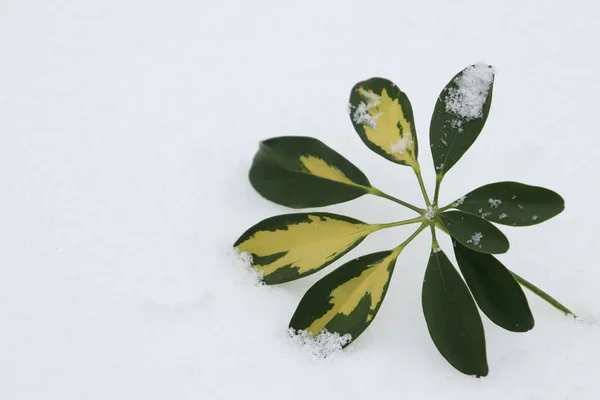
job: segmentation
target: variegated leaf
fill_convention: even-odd
[[[327,275],[312,286],[303,297],[290,322],[290,327],[296,330],[305,330],[314,336],[324,330],[341,335],[350,335],[350,339],[344,346],[348,345],[355,339],[371,324],[383,301],[392,275],[398,252],[394,251],[384,251],[363,256],[347,263]]]
[[[309,137],[301,137],[285,136],[266,140],[260,143],[259,150],[255,156],[249,175],[251,184],[265,198],[279,204],[294,208],[320,207],[339,203],[351,200],[373,191],[368,179],[358,168],[345,158],[319,140]]]
[[[418,147],[415,124],[411,105],[407,96],[392,82],[383,78],[372,78],[355,84],[351,92],[350,99],[350,118],[355,129],[365,144],[372,150],[383,157],[393,162],[404,165],[415,166],[418,153]]]
[[[263,220],[249,229],[238,239],[234,245],[239,251],[249,253],[252,257],[252,267],[262,274],[263,279],[266,284],[278,284],[294,280],[314,273],[324,268],[358,245],[368,234],[376,230],[376,226],[370,225],[349,217],[327,213],[302,213],[276,216]]]

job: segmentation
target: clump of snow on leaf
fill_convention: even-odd
[[[325,329],[321,330],[317,335],[313,335],[309,332],[305,330],[296,330],[292,328],[288,328],[288,334],[292,342],[303,350],[319,358],[325,358],[341,351],[344,345],[350,342],[352,338],[350,334],[340,335],[339,333],[331,332]]]
[[[483,63],[477,63],[464,70],[454,81],[456,87],[449,88],[447,95],[445,99],[446,111],[454,114],[462,118],[467,121],[483,117],[483,107],[486,101],[490,87],[493,81],[495,70],[490,66]]]
[[[466,196],[464,196],[460,197],[457,201],[456,199],[455,206],[459,206],[463,204],[466,199]]]
[[[381,100],[379,96],[373,93],[366,92],[361,95],[367,100],[367,103],[362,102],[357,106],[355,111],[353,115],[353,119],[356,124],[362,124],[367,126],[371,128],[377,128],[377,120],[381,114],[373,115],[368,111],[376,107],[380,104]]]
[[[495,199],[489,198],[488,202],[489,202],[491,208],[498,208],[502,203],[503,202],[499,199]]]
[[[481,240],[483,237],[482,233],[481,232],[477,232],[470,238],[472,239],[467,240],[467,243],[471,243],[474,245],[479,245]]]
[[[405,152],[409,145],[410,146],[413,142],[411,138],[410,139],[410,134],[406,135],[405,135],[395,143],[391,144],[391,149],[392,153],[399,153],[401,154]]]

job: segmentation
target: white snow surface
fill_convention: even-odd
[[[276,2],[270,1],[137,0],[73,1],[0,1],[0,359],[0,400],[254,399],[504,399],[594,399],[600,397],[600,293],[594,227],[600,225],[599,213],[589,213],[589,199],[600,196],[600,176],[583,172],[594,168],[600,140],[595,131],[596,99],[600,91],[597,2],[479,1]],[[432,243],[427,230],[401,253],[384,303],[370,327],[346,349],[322,360],[308,355],[287,336],[288,323],[300,299],[311,284],[337,266],[360,255],[393,248],[417,228],[411,225],[375,233],[336,264],[311,277],[275,287],[261,285],[231,248],[237,237],[258,220],[293,211],[270,203],[254,192],[246,175],[260,139],[284,135],[307,135],[319,138],[357,165],[381,189],[423,208],[419,186],[409,170],[381,158],[364,146],[343,110],[353,84],[375,75],[392,79],[409,97],[414,110],[423,176],[431,196],[436,173],[429,152],[427,131],[434,101],[451,76],[478,59],[498,67],[491,113],[478,141],[444,178],[439,199],[442,206],[489,182],[512,180],[554,189],[569,201],[562,215],[531,228],[502,227],[511,241],[511,251],[498,257],[508,267],[550,293],[581,316],[575,322],[527,292],[537,326],[525,335],[506,332],[484,319],[490,375],[480,380],[457,373],[438,353],[428,335],[421,307],[420,290]],[[322,209],[376,223],[415,217],[414,213],[384,199],[364,195],[361,199]],[[438,232],[440,247],[452,258],[452,243]],[[586,185],[573,179],[585,173]],[[367,26],[368,34],[356,34],[358,28]],[[564,140],[564,126],[569,126],[569,141]],[[556,163],[557,153],[569,161]]]

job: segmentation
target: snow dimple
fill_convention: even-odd
[[[446,98],[444,99],[446,111],[455,115],[466,121],[482,118],[483,114],[483,107],[488,96],[489,90],[494,78],[494,69],[489,65],[482,63],[478,63],[464,70],[454,81],[456,87],[449,88]],[[454,119],[451,123],[453,128],[458,128],[460,133],[462,130],[462,121]]]
[[[489,202],[491,208],[498,208],[502,203],[503,202],[499,199],[495,199],[489,198],[488,202]]]
[[[368,102],[362,102],[357,106],[353,116],[353,119],[356,124],[362,124],[374,129],[377,128],[377,119],[380,117],[381,113],[375,115],[371,115],[370,110],[376,107],[380,104],[381,100],[380,96],[370,92],[365,92],[361,94]]]
[[[477,232],[470,238],[472,239],[467,240],[467,243],[470,243],[477,246],[478,245],[479,245],[483,236],[481,232]]]
[[[352,340],[352,336],[350,334],[340,335],[339,333],[331,332],[325,329],[321,330],[317,335],[313,335],[309,332],[305,330],[296,330],[292,328],[288,328],[288,335],[294,344],[311,354],[320,358],[325,358],[341,351],[344,345],[348,344]]]
[[[392,153],[400,153],[400,154],[404,153],[409,146],[413,144],[413,142],[410,136],[406,135],[407,136],[404,136],[395,143],[391,144],[391,149]]]

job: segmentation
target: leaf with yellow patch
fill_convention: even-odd
[[[252,256],[252,267],[262,274],[263,279],[266,284],[277,284],[291,281],[314,273],[324,268],[338,259],[355,247],[370,233],[377,230],[376,226],[370,225],[349,217],[327,213],[303,213],[281,215],[263,220],[249,229],[238,239],[234,245],[240,252],[246,252]]]
[[[350,118],[355,129],[365,144],[376,153],[393,162],[404,165],[412,166],[416,165],[418,146],[412,107],[408,98],[393,82],[382,78],[372,78],[355,84],[351,92],[350,99]]]
[[[300,137],[286,136],[273,138],[261,142],[250,171],[250,181],[254,188],[264,197],[278,204],[294,208],[318,207],[335,204],[351,200],[374,191],[365,175],[348,160],[319,140],[308,137]]]
[[[394,250],[375,253],[363,256],[348,262],[320,280],[309,289],[300,302],[290,322],[290,327],[299,330],[305,330],[315,336],[324,329],[330,332],[342,335],[351,334],[351,339],[344,347],[348,345],[353,341],[371,324],[381,305],[387,291],[397,257],[399,252]]]

